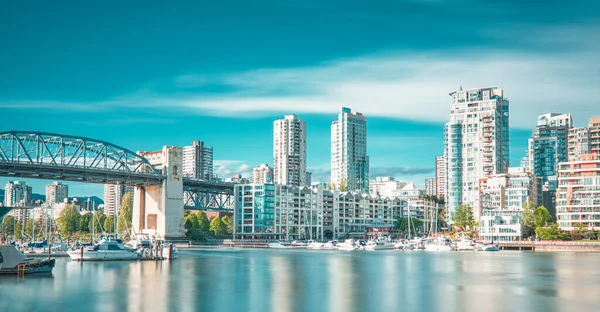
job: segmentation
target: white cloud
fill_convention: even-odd
[[[243,161],[239,160],[215,160],[213,163],[214,171],[214,175],[215,173],[218,177],[225,178],[229,178],[237,174],[241,174],[243,177],[248,178],[251,176],[252,171],[252,167],[247,164]]]

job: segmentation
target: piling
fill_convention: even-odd
[[[80,248],[80,260],[83,264],[83,258],[84,248],[82,245]]]
[[[173,244],[170,244],[169,247],[169,260],[172,260],[173,258]]]

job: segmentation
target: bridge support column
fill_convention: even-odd
[[[136,187],[134,193],[133,226],[136,232],[140,232],[159,237],[162,239],[179,239],[185,236],[183,224],[184,207],[183,200],[182,152],[181,147],[165,146],[162,151],[162,171],[166,178],[161,185],[149,185],[142,187]]]

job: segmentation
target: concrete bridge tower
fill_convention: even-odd
[[[137,232],[144,233],[164,239],[175,239],[185,237],[183,222],[184,215],[183,192],[182,155],[182,149],[174,146],[164,146],[162,151],[152,152],[144,152],[138,153],[148,159],[155,168],[161,168],[162,172],[166,177],[161,185],[151,185],[135,187],[134,194],[134,203],[132,221],[133,228]]]

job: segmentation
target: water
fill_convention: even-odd
[[[269,311],[569,311],[600,311],[600,254],[500,252],[462,252],[440,253],[392,251],[358,252],[291,250],[222,249],[218,250],[181,251],[180,258],[172,262],[101,262],[80,264],[59,258],[52,277],[0,277],[0,311]]]

